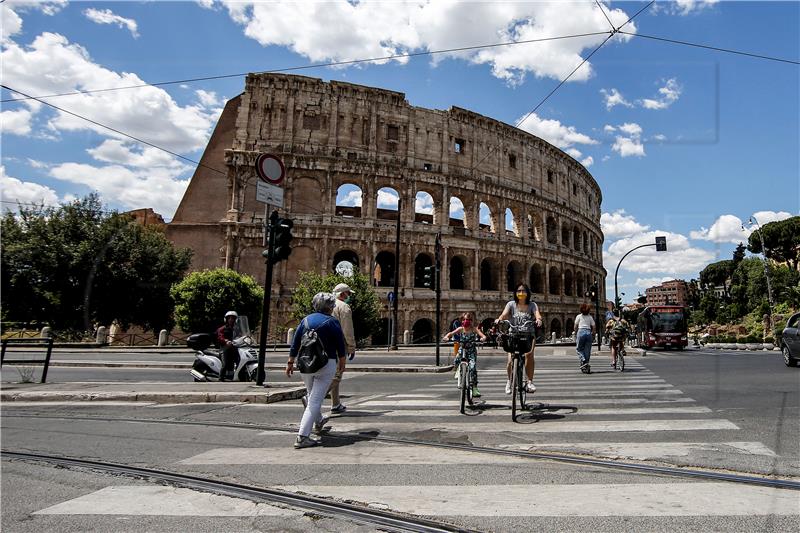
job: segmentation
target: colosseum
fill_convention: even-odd
[[[277,263],[272,288],[271,335],[291,327],[289,301],[300,270],[324,273],[354,265],[369,275],[382,302],[382,328],[373,335],[373,344],[387,344],[388,295],[399,275],[399,339],[408,330],[414,343],[433,340],[435,293],[422,286],[422,270],[433,263],[435,234],[442,234],[442,328],[464,311],[474,310],[481,322],[498,316],[517,283],[528,282],[542,311],[545,336],[570,334],[573,318],[589,285],[597,279],[602,295],[606,273],[602,265],[601,192],[595,180],[579,162],[546,141],[506,124],[464,109],[434,110],[411,106],[401,92],[293,75],[250,74],[243,93],[227,103],[167,232],[174,244],[194,249],[193,270],[224,266],[253,276],[262,284],[266,275],[262,253],[264,205],[256,201],[256,157],[265,152],[281,157],[286,167],[285,202],[280,214],[295,220],[293,251],[288,261]],[[399,202],[401,234],[399,271],[395,273],[395,231]]]

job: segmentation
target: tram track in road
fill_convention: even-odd
[[[717,481],[800,491],[800,481],[792,479],[742,474],[708,469],[677,467],[599,459],[582,456],[545,452],[535,452],[456,443],[438,442],[383,435],[377,435],[372,432],[340,432],[332,431],[327,434],[327,438],[382,442],[397,444],[432,447],[492,455],[551,461],[589,467],[593,467],[637,473],[707,481]],[[298,430],[292,427],[242,423],[143,418],[47,415],[17,415],[4,412],[1,418],[36,418],[41,419],[156,424],[247,429],[258,431],[278,431],[293,435]]]
[[[432,533],[469,532],[473,530],[414,516],[410,516],[395,512],[379,510],[353,504],[271,488],[259,487],[203,478],[179,473],[108,462],[45,454],[2,450],[3,458],[54,465],[62,467],[82,468],[105,473],[155,481],[169,484],[180,487],[248,500],[259,503],[280,504],[307,512],[347,519],[363,524],[374,526],[383,531]]]

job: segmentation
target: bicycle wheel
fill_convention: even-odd
[[[470,396],[469,400],[471,405],[471,390],[467,390],[469,389],[468,369],[466,363],[461,363],[459,368],[460,370],[459,382],[460,392],[460,410],[461,414],[465,414],[465,405],[469,395]]]
[[[513,356],[511,379],[512,401],[512,421],[516,421],[517,399],[517,389],[519,385],[519,378],[518,373],[519,361],[517,357]]]
[[[518,391],[515,392],[519,395],[519,402],[521,411],[526,409],[526,399],[527,391],[525,381],[523,378],[524,374],[524,366],[522,363],[522,356],[520,356],[518,367],[517,370],[518,374],[517,378],[518,386]]]
[[[625,351],[623,347],[619,352],[617,356],[617,369],[621,372],[623,372],[625,367]]]

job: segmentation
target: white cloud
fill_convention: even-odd
[[[4,166],[0,164],[0,198],[2,198],[2,211],[16,211],[18,204],[37,204],[54,205],[58,203],[58,197],[55,191],[48,187],[36,183],[23,181],[7,175]]]
[[[450,200],[449,214],[450,218],[464,219],[464,208],[463,204],[459,198],[455,197],[451,197]]]
[[[139,37],[137,22],[135,20],[122,17],[113,13],[110,9],[100,10],[92,8],[84,10],[84,15],[90,20],[98,24],[114,24],[121,28],[127,28],[135,39]]]
[[[740,242],[746,242],[749,236],[754,229],[749,223],[745,223],[737,216],[729,214],[719,216],[709,228],[702,227],[699,231],[691,231],[690,236],[692,239],[709,241],[717,243],[728,243],[737,244]],[[770,222],[784,220],[792,216],[790,213],[782,211],[781,212],[769,211],[760,211],[753,214],[753,217],[762,225]]]
[[[362,194],[361,190],[356,188],[348,191],[343,195],[337,197],[337,205],[341,206],[352,207],[362,207]]]
[[[594,164],[594,160],[592,156],[587,157],[581,161],[581,164],[585,167],[589,167]]]
[[[641,224],[631,215],[627,215],[624,209],[620,209],[612,213],[602,213],[600,222],[603,233],[607,238],[614,238],[627,237],[642,233],[650,229],[649,226]]]
[[[618,152],[621,157],[637,156],[641,157],[645,155],[644,147],[640,140],[638,139],[617,136],[615,141],[612,146],[612,150]]]
[[[207,108],[215,107],[219,107],[223,103],[223,99],[221,98],[213,91],[197,90],[196,94],[201,105]]]
[[[385,56],[423,50],[436,50],[513,40],[526,40],[603,31],[608,31],[608,22],[596,5],[590,2],[576,3],[512,2],[500,3],[422,2],[415,0],[388,2],[350,2],[346,1],[314,2],[241,2],[237,0],[222,0],[231,18],[243,26],[245,35],[265,46],[275,45],[285,47],[314,61],[338,61]],[[583,61],[581,54],[596,47],[607,35],[596,35],[442,55],[432,58],[434,62],[454,58],[490,66],[494,76],[513,84],[522,82],[528,73],[538,77],[563,78]],[[631,16],[620,9],[604,6],[613,24],[621,25]],[[588,61],[569,81],[585,81],[594,73]],[[615,40],[626,43],[632,36],[618,35]],[[637,28],[631,22],[625,29],[635,33]],[[210,2],[203,0],[203,7],[211,7]],[[394,60],[405,64],[407,57]]]
[[[521,129],[539,137],[562,149],[568,148],[575,144],[579,144],[592,145],[599,143],[587,135],[579,132],[572,126],[564,126],[558,120],[550,119],[543,119],[534,113],[529,116],[519,127]]]
[[[17,110],[5,111],[0,112],[0,127],[5,134],[28,135],[31,131],[31,121],[33,114],[30,110],[24,109]]]
[[[618,129],[624,133],[625,133],[632,137],[638,138],[641,136],[642,130],[641,126],[635,123],[625,123],[620,125]]]
[[[396,210],[398,206],[399,196],[395,191],[384,188],[378,191],[377,200],[377,205],[379,208],[392,209]]]
[[[102,162],[143,168],[160,167],[170,168],[179,171],[187,171],[192,168],[183,164],[173,156],[161,150],[147,146],[141,147],[134,143],[112,139],[108,139],[95,148],[91,148],[86,151],[95,159]]]
[[[663,277],[659,277],[637,278],[635,282],[634,281],[634,286],[644,289],[659,285],[667,281],[675,279],[675,277],[665,276]],[[644,293],[644,290],[641,291]]]
[[[606,109],[610,110],[617,105],[621,105],[625,107],[631,107],[634,105],[626,100],[620,92],[615,88],[611,88],[610,91],[601,88],[600,92],[604,97]]]
[[[612,133],[616,131],[616,129],[614,126],[610,125],[605,125],[603,129],[605,133]]]
[[[603,257],[605,268],[613,272],[622,256],[635,247],[644,244],[654,243],[656,236],[666,236],[668,252],[657,252],[654,247],[643,248],[628,256],[620,269],[640,273],[661,274],[673,277],[679,277],[683,275],[694,275],[715,258],[713,253],[703,249],[691,246],[688,239],[684,235],[663,231],[649,231],[620,239],[612,243]]]
[[[656,134],[652,136],[652,140],[653,140],[661,142],[665,141],[667,138],[665,135],[661,134]]]
[[[656,99],[642,99],[640,103],[645,109],[659,110],[666,109],[673,103],[678,100],[682,92],[682,88],[677,82],[675,78],[672,78],[666,81],[665,85],[658,90],[660,96]]]
[[[582,157],[582,152],[579,150],[573,147],[574,148],[568,148],[564,151],[576,160]]]
[[[146,87],[132,91],[105,92],[61,97],[58,102],[59,106],[138,137],[178,152],[194,151],[205,147],[216,113],[199,106],[179,106],[165,90],[154,87]],[[138,76],[132,73],[119,74],[94,63],[85,49],[77,44],[71,43],[63,36],[52,33],[43,33],[35,38],[32,44],[24,48],[14,42],[6,43],[0,54],[5,84],[30,94],[52,94],[87,89],[145,84]],[[48,126],[53,132],[92,130],[109,137],[121,138],[105,129],[72,116],[56,112],[50,118]]]
[[[610,156],[606,155],[607,156],[602,156],[604,157],[600,160],[603,162],[608,161],[610,158]]]
[[[20,16],[10,7],[8,3],[0,4],[0,43],[4,43],[11,37],[21,31],[23,22]]]
[[[675,0],[672,2],[657,2],[653,7],[654,11],[663,11],[669,14],[672,14],[684,16],[692,13],[701,11],[718,3],[719,0]]]
[[[415,199],[415,213],[418,213],[430,215],[434,214],[433,198],[427,193],[419,192]]]

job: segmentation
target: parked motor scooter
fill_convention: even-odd
[[[209,381],[219,381],[222,370],[222,349],[211,347],[215,340],[215,336],[208,333],[192,334],[187,340],[187,346],[196,351],[195,358],[190,373],[196,382]],[[258,350],[255,346],[251,337],[247,316],[239,316],[234,327],[234,338],[232,342],[238,351],[238,357],[234,367],[233,376],[227,376],[236,381],[255,381],[258,365]]]

